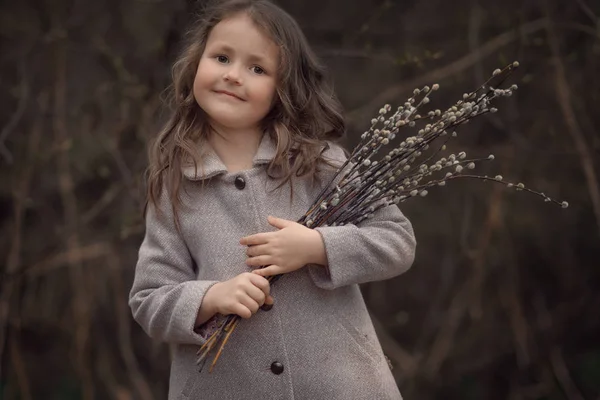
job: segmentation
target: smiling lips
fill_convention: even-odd
[[[234,98],[241,101],[245,101],[243,99],[231,92],[223,90],[217,90],[216,93],[223,94]]]

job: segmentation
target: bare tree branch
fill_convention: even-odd
[[[554,63],[556,77],[555,81],[557,94],[557,100],[564,118],[565,125],[574,142],[579,155],[580,162],[587,183],[588,191],[596,219],[596,223],[600,239],[600,189],[594,166],[594,162],[585,138],[579,126],[571,101],[571,93],[566,76],[566,70],[560,52],[556,31],[548,16],[548,22],[546,29],[549,45],[552,52],[552,59]]]
[[[391,101],[407,91],[411,91],[415,88],[440,81],[450,76],[457,74],[473,65],[479,60],[491,54],[515,40],[522,35],[531,34],[546,28],[547,19],[539,19],[525,24],[518,28],[499,35],[489,41],[479,48],[454,62],[417,77],[406,83],[402,83],[390,87],[377,96],[366,104],[348,113],[347,118],[352,124],[357,125],[364,123],[374,110],[380,108],[383,104]]]
[[[29,100],[29,89],[28,74],[26,70],[24,61],[19,68],[22,76],[20,84],[20,93],[18,105],[16,110],[13,114],[7,125],[5,125],[0,133],[0,153],[8,164],[12,164],[13,160],[12,155],[4,143],[12,131],[13,132],[18,123],[23,116]]]

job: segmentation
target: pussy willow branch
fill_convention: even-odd
[[[504,90],[499,88],[519,65],[515,62],[495,71],[490,78],[474,91],[464,94],[462,99],[443,112],[439,110],[428,111],[424,117],[417,112],[429,102],[431,94],[439,89],[439,84],[414,90],[413,95],[389,117],[385,117],[391,110],[391,105],[385,105],[371,122],[371,127],[361,135],[361,140],[346,161],[341,165],[304,216],[297,221],[301,224],[311,228],[322,226],[339,226],[349,224],[357,224],[373,216],[375,212],[385,206],[401,203],[411,198],[427,196],[429,188],[445,185],[447,181],[460,178],[490,181],[540,196],[546,201],[567,207],[568,203],[556,201],[543,193],[525,187],[522,183],[514,184],[505,180],[499,175],[493,177],[461,173],[465,168],[474,169],[477,162],[494,160],[494,156],[467,159],[465,151],[439,158],[435,163],[427,164],[446,150],[446,143],[457,135],[456,129],[477,117],[498,111],[490,104],[497,98],[511,96],[518,86],[512,85]],[[201,371],[209,354],[220,342],[219,348],[210,368],[211,372],[240,319],[238,315],[229,315],[198,352],[198,361]],[[428,120],[432,121],[419,130],[415,136],[410,136],[401,141],[379,161],[374,158],[382,148],[391,144],[401,129],[415,128]],[[275,283],[282,275],[276,275],[268,278],[271,284]],[[441,146],[434,145],[438,139],[442,141]],[[430,154],[426,153],[431,147],[435,149]]]

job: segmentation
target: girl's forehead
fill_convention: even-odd
[[[222,20],[213,27],[207,41],[232,41],[241,45],[253,45],[269,47],[273,46],[277,47],[275,43],[269,35],[261,28],[246,14],[236,14]]]

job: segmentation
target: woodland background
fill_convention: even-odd
[[[477,169],[481,174],[500,175],[571,203],[567,210],[492,183],[458,180],[402,207],[415,228],[419,243],[416,262],[409,272],[394,279],[362,286],[383,346],[394,367],[393,372],[406,399],[600,399],[600,116],[600,2],[596,0],[403,0],[283,0],[278,3],[298,19],[312,45],[327,66],[345,108],[349,127],[345,145],[349,150],[382,104],[403,102],[417,86],[439,83],[442,89],[433,96],[432,107],[444,108],[484,81],[493,70],[517,59],[522,67],[510,78],[521,87],[514,96],[498,101],[499,112],[467,124],[452,147],[473,156],[496,155],[496,160]],[[147,145],[166,116],[161,100],[182,35],[199,3],[181,0],[24,0],[0,4],[0,399],[165,399],[169,364],[169,347],[151,341],[132,320],[126,301],[143,232],[143,178]]]

